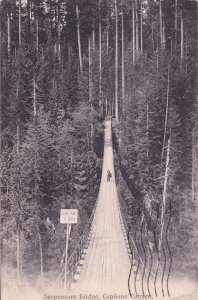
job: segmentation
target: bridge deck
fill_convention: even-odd
[[[111,121],[106,121],[105,125],[105,140],[104,149],[103,166],[101,182],[98,201],[92,226],[92,231],[91,238],[88,250],[80,276],[79,281],[76,287],[78,292],[101,293],[114,293],[128,295],[128,279],[130,268],[130,262],[122,229],[121,224],[118,202],[118,196],[116,186],[113,159],[113,154],[111,136],[112,136],[111,129]],[[107,182],[107,172],[108,168],[111,171],[112,175],[110,182]]]

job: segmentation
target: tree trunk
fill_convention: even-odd
[[[141,1],[141,53],[143,53],[143,7],[142,0]]]
[[[155,50],[154,43],[154,26],[152,21],[151,28],[151,32],[152,46],[152,50],[154,51]]]
[[[138,55],[139,49],[139,29],[138,26],[139,28],[138,24],[139,26],[138,21],[138,4],[137,0],[136,1],[136,52]]]
[[[184,55],[187,59],[188,55],[188,37],[186,37],[185,42],[185,53]],[[186,75],[188,72],[188,65],[186,62],[185,66],[186,64]]]
[[[14,57],[16,61],[17,58],[17,47],[14,47]]]
[[[147,117],[146,128],[147,132],[146,130],[147,142],[147,154],[146,152],[147,158],[147,162],[149,158],[149,105],[148,100],[147,98],[146,109]]]
[[[99,111],[101,115],[102,113],[102,39],[101,24],[101,20],[99,15]]]
[[[34,20],[34,9],[33,8],[34,6],[32,1],[30,1],[30,19],[33,20]]]
[[[194,129],[193,127],[192,134],[192,201],[194,201],[195,195],[194,179],[195,175],[194,177],[195,171],[195,134]]]
[[[108,115],[108,106],[107,97],[105,97],[105,115]]]
[[[70,159],[71,169],[70,167],[71,177],[71,190],[70,188],[71,197],[73,197],[73,185],[74,187],[73,181],[74,183],[73,178],[73,143],[71,145]],[[72,141],[73,142],[73,138]]]
[[[19,0],[19,48],[21,45],[21,39],[22,41],[21,35],[22,31],[21,33],[22,29],[21,31],[21,0]]]
[[[92,74],[92,58],[91,43],[91,39],[89,36],[88,46],[89,44],[89,50],[88,48],[89,56],[89,100],[91,112],[91,149],[93,152],[93,91]]]
[[[57,89],[56,80],[54,77],[53,82],[53,93],[55,94]]]
[[[71,59],[72,47],[70,42],[68,42],[68,63],[69,71],[71,68]]]
[[[171,37],[171,59],[172,61],[173,53],[173,41]]]
[[[165,24],[163,20],[162,31],[163,45],[163,49],[165,49]]]
[[[34,74],[33,83],[33,113],[35,119],[37,114],[36,101],[36,87],[35,76]]]
[[[39,155],[38,148],[38,144],[37,135],[36,138],[35,150],[34,169],[34,200],[37,207],[38,207],[38,197],[39,183],[38,162],[39,157],[37,156]],[[44,276],[43,269],[43,251],[42,240],[39,228],[38,220],[38,216],[37,215],[36,225],[35,223],[36,227],[38,236],[39,249],[40,261],[40,269],[41,281],[43,284],[43,274]],[[34,75],[33,82],[33,89],[34,107],[34,127],[36,130],[36,125],[35,118],[37,113],[36,110],[36,86],[35,77]]]
[[[17,251],[16,255],[17,261],[17,282],[20,283],[21,265],[21,258],[20,239],[20,232],[19,221],[17,217],[16,224],[16,231],[17,229],[16,236],[16,241]],[[16,148],[17,160],[18,162],[20,148],[19,150],[20,136],[19,119],[19,115],[17,115],[17,119],[16,134]],[[17,190],[16,188],[17,194],[16,196],[18,199],[19,202],[19,190],[20,189],[19,184],[19,172],[17,172]],[[18,104],[19,98],[19,82],[17,81],[16,91],[16,95],[17,105],[20,105]],[[18,163],[18,168],[19,166],[19,161]]]
[[[30,41],[31,39],[31,15],[30,4],[30,0],[27,0],[27,8],[28,22],[28,34]]]
[[[40,273],[42,282],[43,282],[44,276],[44,269],[43,265],[44,267],[43,260],[43,249],[41,235],[40,233],[38,223],[37,225],[38,237],[39,245],[40,261]]]
[[[77,23],[77,32],[78,46],[79,58],[80,68],[81,73],[83,68],[82,57],[81,43],[80,34],[80,25],[79,14],[79,10],[78,5],[76,5],[76,9]]]
[[[92,25],[92,43],[93,47],[92,45],[93,51],[95,51],[95,26],[93,22]]]
[[[175,51],[177,48],[177,24],[178,20],[177,22],[178,16],[178,0],[175,0]]]
[[[20,133],[19,124],[17,124],[17,147],[16,145],[17,151],[17,155],[19,155],[19,147]],[[19,123],[19,122],[18,121],[18,123]]]
[[[166,101],[166,106],[165,121],[164,129],[163,142],[162,148],[161,161],[163,161],[164,153],[166,138],[167,131],[168,119],[169,103],[169,97],[170,81],[170,65],[168,68],[168,73],[167,86]]]
[[[57,43],[55,41],[54,48],[54,53],[56,56],[57,50]]]
[[[89,36],[88,42],[88,46],[89,62],[89,103],[91,106],[92,100],[92,86],[91,86],[92,84],[91,79],[92,81],[91,74],[91,63],[92,65],[91,58],[92,60],[91,51],[91,41]]]
[[[115,113],[115,95],[113,95],[113,97],[111,99],[111,115],[114,115]]]
[[[157,60],[156,58],[157,62],[157,76],[158,78],[159,70],[159,53],[158,40],[158,36],[157,39],[157,47],[156,51],[157,55]]]
[[[19,117],[19,115],[17,115],[17,126],[16,131],[17,143],[16,148],[17,154],[17,158],[19,154],[19,147],[20,135],[19,120],[20,122]],[[19,105],[18,100],[19,102],[19,81],[17,81],[16,86],[16,95],[17,105]]]
[[[38,16],[36,18],[36,48],[38,54],[39,48],[39,29]]]
[[[163,28],[162,15],[162,0],[160,0],[159,7],[159,11],[160,25],[160,40],[161,50],[163,47],[163,30],[162,26]]]
[[[17,222],[17,228],[16,237],[17,251],[16,255],[17,253],[17,283],[20,284],[21,274],[21,254],[20,239],[20,231],[18,221]]]
[[[160,252],[162,243],[163,235],[164,221],[164,217],[166,206],[166,195],[167,191],[168,177],[169,164],[170,158],[170,139],[168,139],[167,150],[166,163],[165,172],[165,176],[163,192],[162,206],[160,222],[160,230],[159,247],[159,254]]]
[[[157,255],[158,253],[157,261],[156,272],[154,285],[156,285],[156,284],[157,276],[160,264],[161,258],[161,252],[163,240],[164,222],[165,213],[166,209],[166,197],[168,181],[168,175],[170,156],[170,139],[168,139],[167,150],[166,164],[165,171],[165,175],[163,192],[162,201],[162,205],[160,221],[160,231],[158,243],[158,248]],[[156,290],[156,286],[155,287],[155,293],[157,296]],[[163,290],[162,291],[163,293]]]
[[[108,56],[109,48],[109,15],[107,18],[107,35],[106,39],[107,37],[106,44],[107,50],[107,54]]]
[[[133,50],[133,65],[135,62],[135,9],[134,0],[132,2],[132,34]]]
[[[181,59],[183,59],[183,55],[184,51],[183,48],[184,50],[184,37],[183,22],[183,12],[182,7],[180,13],[181,11]]]
[[[49,11],[50,25],[50,34],[52,38],[52,30],[53,26],[52,21],[52,7],[51,0],[49,0]]]
[[[115,9],[116,25],[116,29],[115,46],[115,115],[117,122],[119,118],[118,105],[118,0],[115,0]]]
[[[124,37],[124,12],[122,9],[122,103],[124,103],[125,93],[125,52]]]
[[[9,47],[7,49],[8,53],[8,58],[10,56],[11,52],[11,21],[10,14],[9,11],[7,17],[8,15],[8,25],[7,30],[8,42],[7,46]]]
[[[61,26],[60,21],[60,0],[58,0],[58,60],[60,63],[61,57],[61,43],[60,45],[61,41],[61,29],[60,24]]]

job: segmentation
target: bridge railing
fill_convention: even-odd
[[[121,206],[121,200],[120,202],[121,196],[119,191],[117,188],[118,196],[119,206],[121,223],[123,223],[123,230],[126,234],[125,233],[125,238],[127,246],[129,258],[132,265],[136,264],[135,263],[135,261],[139,260],[142,266],[144,266],[144,259],[143,259],[141,254],[139,251],[135,241],[129,229],[129,227],[125,219],[122,207]]]
[[[156,232],[149,233],[144,223],[144,211],[141,218],[140,228],[135,228],[135,230],[131,230],[130,226],[126,223],[122,209],[120,204],[120,219],[125,232],[125,238],[131,263],[131,269],[133,272],[133,286],[129,286],[134,288],[136,293],[138,288],[138,280],[141,285],[142,292],[143,296],[146,290],[148,291],[148,296],[154,294],[156,297],[161,294],[164,296],[166,293],[170,298],[169,284],[169,280],[172,263],[172,259],[167,237],[165,237],[165,245],[162,245],[162,249],[163,255],[159,256],[159,252],[158,248],[157,241],[154,241]],[[168,224],[166,230],[166,235],[167,235],[169,223]],[[168,222],[170,222],[170,214],[169,216]],[[118,199],[121,199],[120,194]]]
[[[96,209],[98,200],[98,196],[94,207],[90,217],[83,232],[80,237],[79,240],[76,245],[68,259],[67,264],[67,287],[70,288],[73,282],[77,281],[79,277],[80,269],[83,264],[84,259],[89,245],[91,232],[94,216]],[[59,282],[62,288],[64,286],[65,274],[65,268],[63,265],[62,268],[57,280]]]
[[[75,247],[68,259],[67,264],[67,287],[71,287],[72,283],[78,280],[80,271],[89,245],[91,234],[91,230],[95,213],[97,206],[100,190],[99,191],[98,196],[94,207],[91,215],[82,234],[81,235],[78,242]],[[65,278],[64,279],[65,273],[65,269],[63,265],[60,273],[58,277],[58,281],[60,281],[62,287],[64,286],[64,282]],[[112,140],[110,139],[104,142],[107,143],[111,144]],[[110,121],[112,117],[108,116],[106,120]]]

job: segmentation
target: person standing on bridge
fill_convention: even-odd
[[[112,175],[109,169],[108,168],[107,175],[107,182],[110,182],[110,177],[111,179]]]

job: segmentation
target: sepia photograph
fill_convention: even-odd
[[[198,300],[198,73],[198,0],[0,0],[0,46],[1,69],[0,135],[1,157],[0,163],[1,197],[1,259],[0,300],[121,300],[125,299],[182,300]]]

